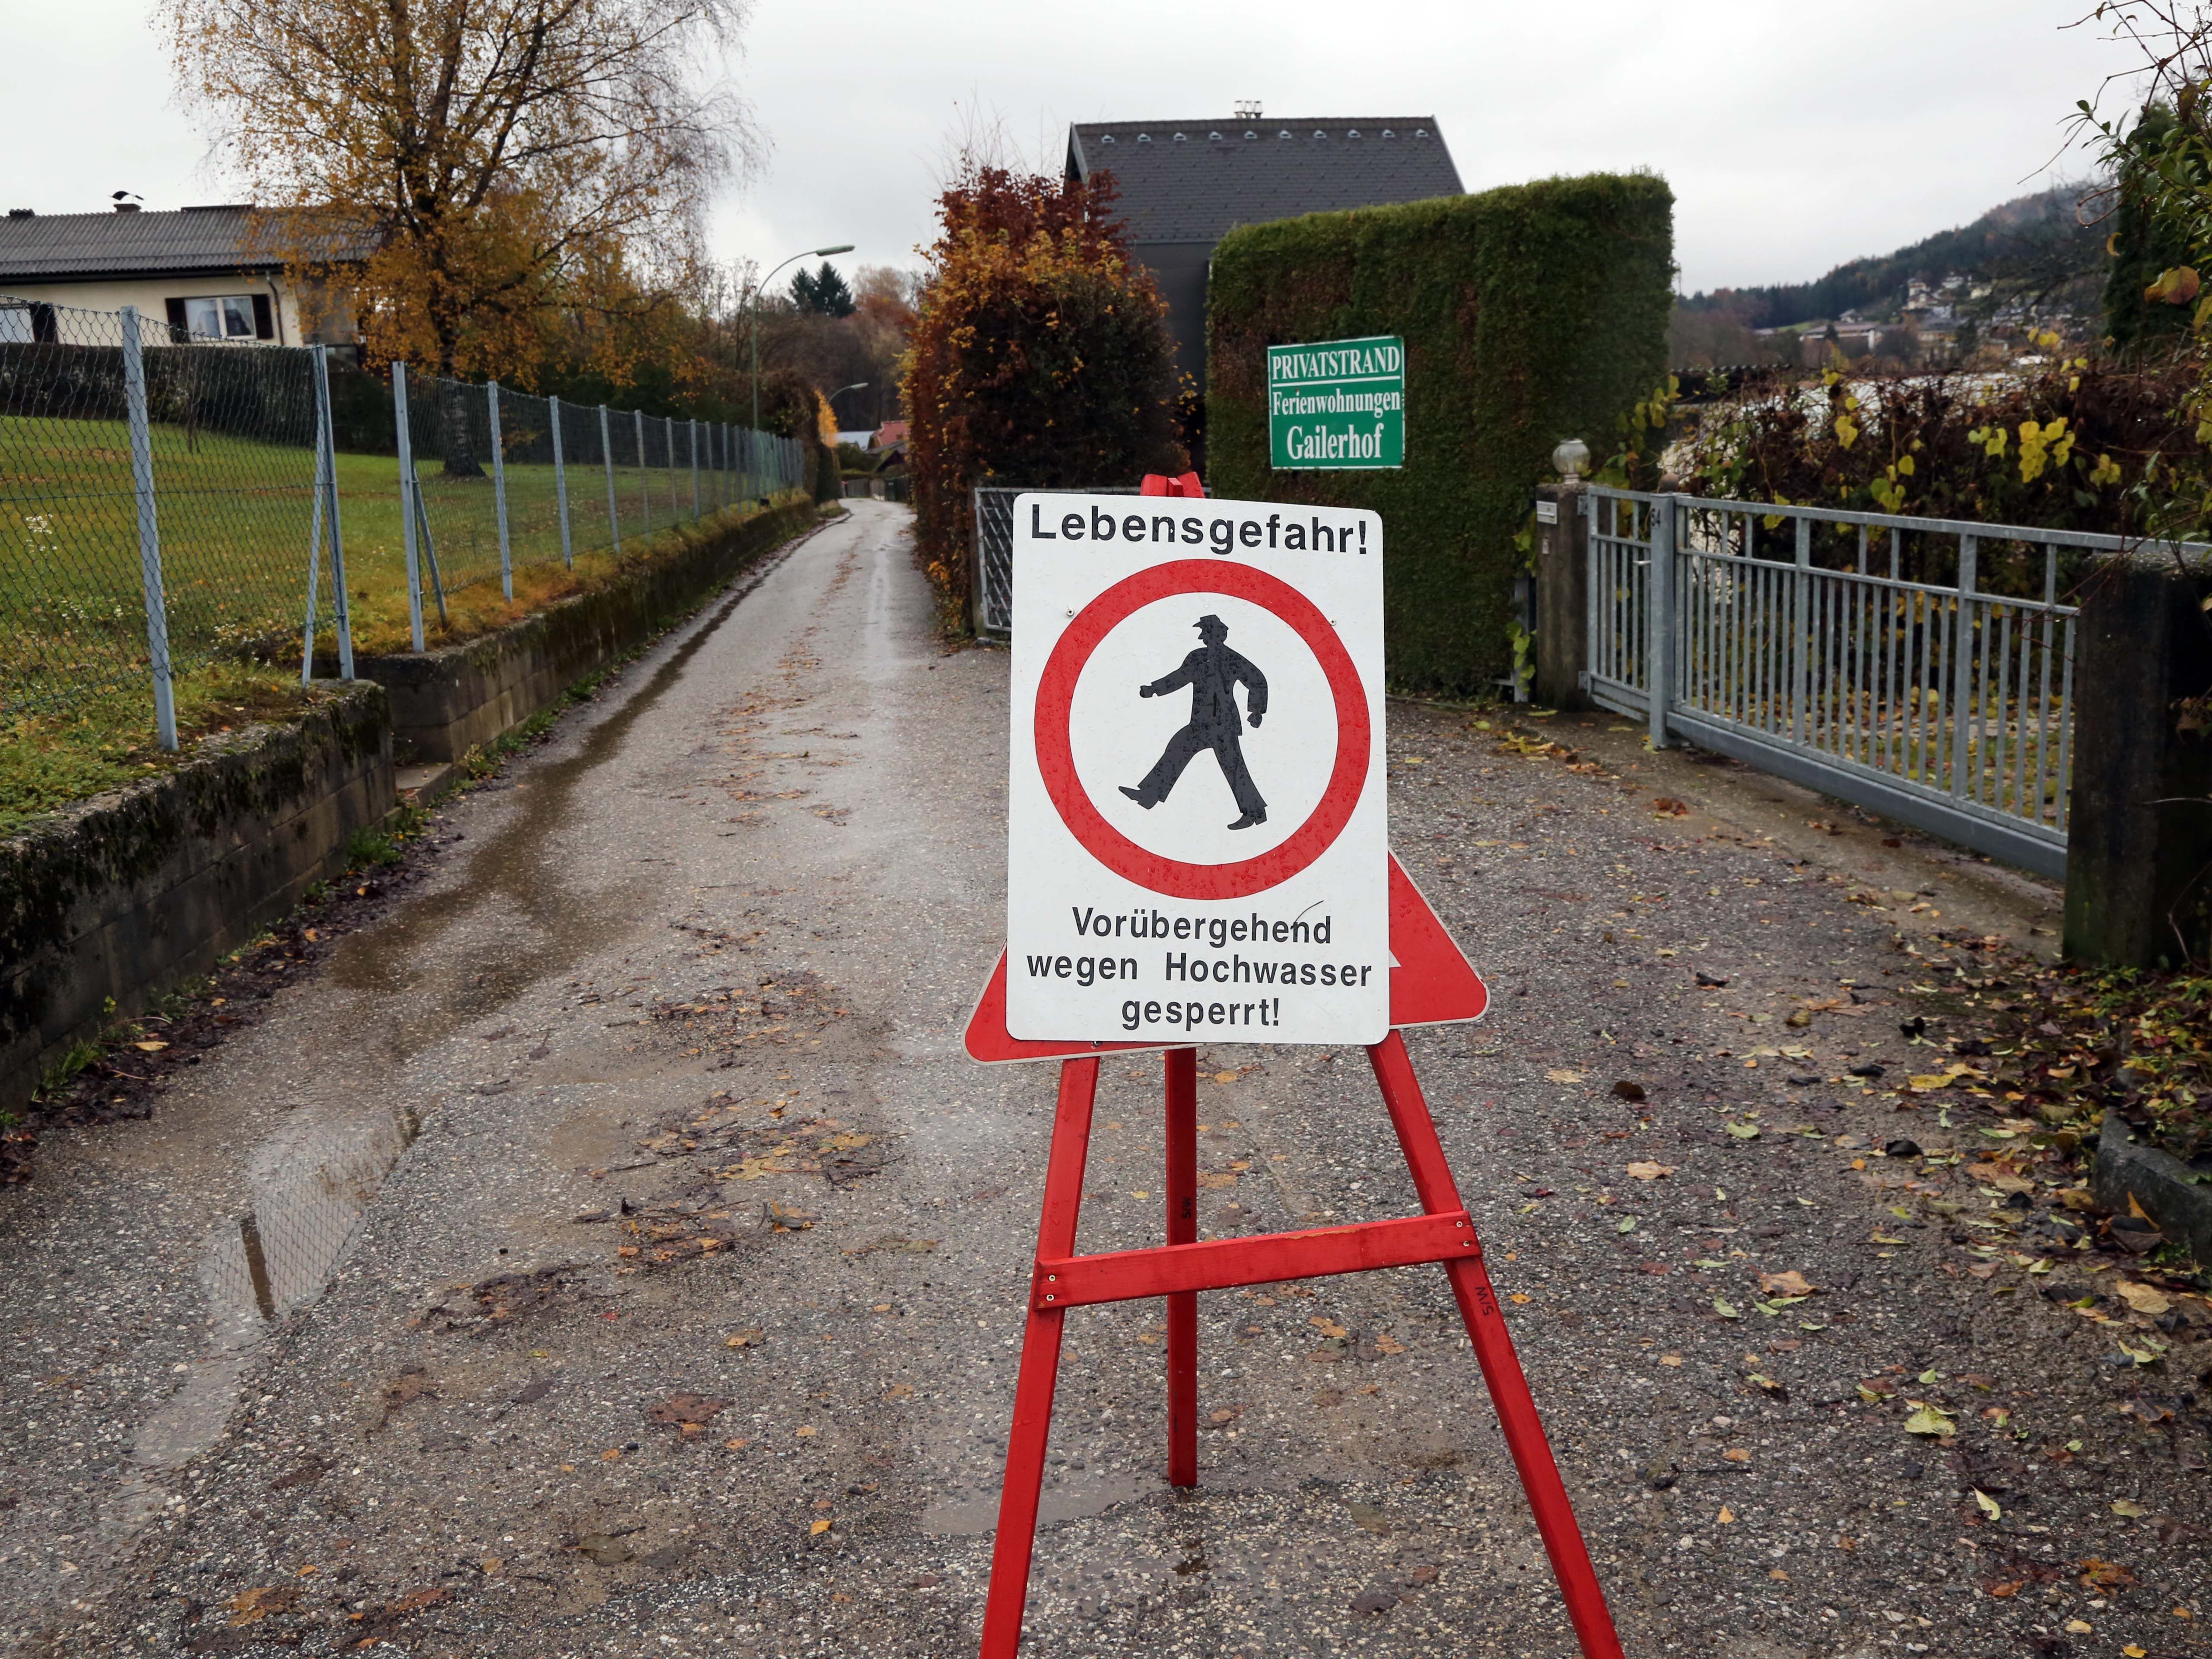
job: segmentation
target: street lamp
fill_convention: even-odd
[[[827,395],[827,400],[831,405],[834,415],[834,404],[836,398],[846,392],[867,388],[871,383],[867,382],[856,382],[839,388]]]
[[[757,325],[759,297],[768,281],[782,269],[801,258],[828,256],[853,252],[854,244],[820,247],[793,255],[769,271],[754,288],[750,309],[750,356],[752,392],[752,428],[759,431]]]

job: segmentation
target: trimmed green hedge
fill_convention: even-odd
[[[1673,274],[1671,191],[1662,179],[1642,173],[1559,179],[1397,206],[1310,216],[1235,230],[1216,247],[1209,284],[1208,474],[1218,496],[1371,507],[1384,519],[1389,672],[1394,687],[1465,693],[1511,671],[1512,580],[1524,557],[1514,546],[1558,441],[1579,435],[1600,460],[1613,451],[1622,416],[1664,380]],[[1377,335],[1402,335],[1407,347],[1407,465],[1396,471],[1273,472],[1269,466],[1266,347]]]

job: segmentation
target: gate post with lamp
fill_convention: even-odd
[[[1535,495],[1537,556],[1534,696],[1541,705],[1558,709],[1577,709],[1589,706],[1583,678],[1588,665],[1588,591],[1587,522],[1582,474],[1590,460],[1589,449],[1579,439],[1569,439],[1556,447],[1551,459],[1561,479],[1558,483],[1540,488]]]

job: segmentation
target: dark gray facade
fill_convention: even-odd
[[[1166,301],[1180,365],[1203,391],[1205,375],[1206,279],[1212,248],[1231,228],[1312,213],[1425,199],[1462,192],[1460,177],[1431,116],[1232,119],[1079,124],[1070,126],[1065,176],[1088,182],[1102,173],[1112,173],[1133,251],[1154,276]]]

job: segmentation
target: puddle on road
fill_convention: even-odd
[[[420,1118],[409,1109],[395,1117],[380,1115],[356,1123],[313,1122],[291,1126],[258,1151],[249,1173],[252,1202],[234,1225],[216,1229],[202,1265],[218,1342],[224,1346],[245,1346],[258,1338],[261,1326],[316,1299],[352,1242],[382,1181],[420,1132]]]
[[[477,849],[467,866],[465,889],[421,897],[384,924],[349,937],[331,963],[330,978],[348,989],[385,995],[416,994],[380,1034],[383,1060],[401,1061],[498,1009],[606,940],[638,915],[634,887],[585,896],[568,889],[546,843],[566,824],[569,799],[582,780],[616,754],[635,722],[658,702],[738,605],[783,562],[778,556],[730,595],[622,706],[586,732],[575,755],[522,769],[508,822]],[[432,962],[433,948],[450,927],[489,905],[504,908],[500,934]]]
[[[1048,1484],[1039,1498],[1038,1524],[1042,1526],[1100,1515],[1123,1503],[1139,1498],[1155,1486],[1165,1488],[1164,1481],[1133,1475],[1102,1477],[1094,1482]],[[997,1527],[1000,1501],[998,1493],[973,1498],[935,1504],[924,1510],[919,1522],[924,1534],[969,1537],[991,1532]]]
[[[586,733],[575,756],[525,769],[508,822],[473,854],[465,890],[420,899],[384,923],[349,938],[331,963],[331,978],[348,989],[378,994],[413,993],[416,1007],[362,1036],[386,1064],[405,1059],[495,1009],[599,944],[636,913],[627,892],[582,899],[568,890],[546,851],[579,782],[608,758],[746,595],[782,562],[776,558],[728,597],[623,704]],[[125,1542],[176,1501],[153,1477],[183,1466],[216,1444],[236,1406],[252,1349],[273,1322],[316,1300],[360,1234],[371,1201],[422,1129],[421,1117],[410,1109],[352,1116],[304,1110],[253,1153],[246,1170],[250,1197],[244,1213],[212,1229],[201,1262],[214,1340],[166,1403],[140,1425],[118,1489],[101,1512],[101,1532],[111,1543]],[[508,905],[515,921],[496,938],[433,960],[434,946],[451,926],[489,902]]]
[[[179,1468],[210,1448],[221,1436],[236,1401],[252,1350],[271,1322],[316,1299],[356,1238],[380,1184],[416,1138],[422,1121],[411,1109],[351,1121],[304,1116],[258,1148],[248,1168],[249,1200],[245,1213],[211,1230],[200,1271],[209,1302],[214,1345],[193,1364],[178,1390],[138,1428],[118,1492],[102,1512],[102,1532],[112,1541],[122,1541],[143,1528],[171,1500],[150,1476]]]

